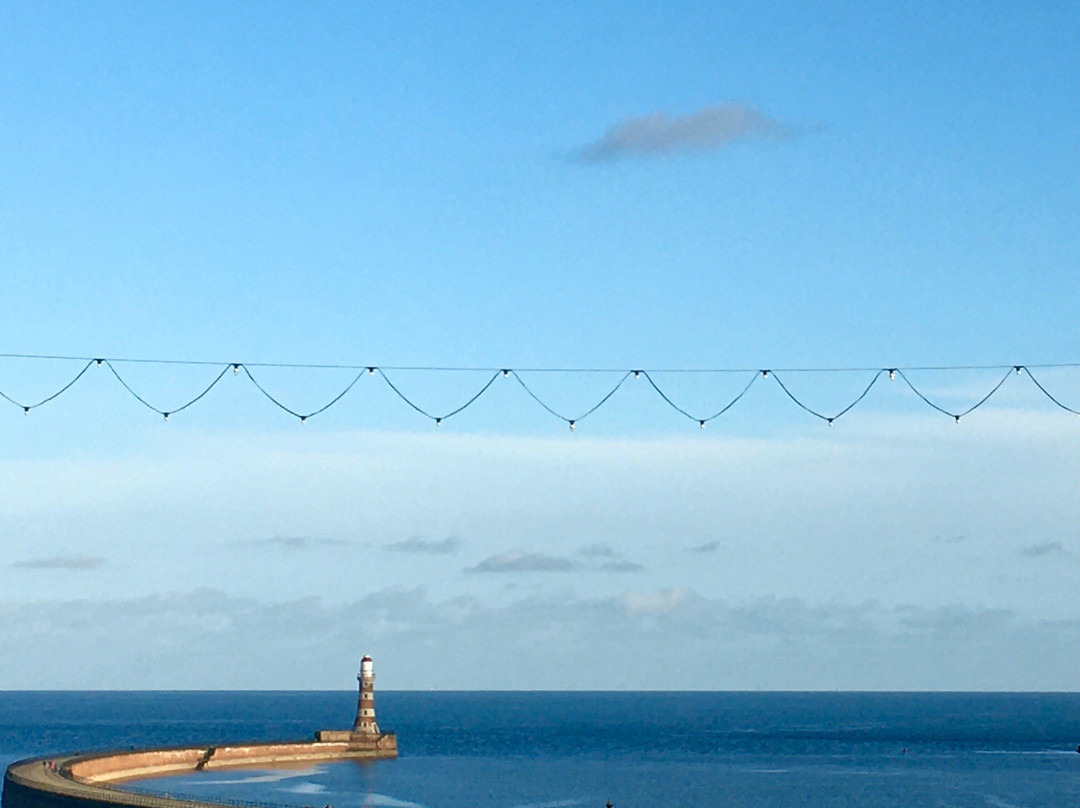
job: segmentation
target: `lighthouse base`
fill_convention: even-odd
[[[364,756],[379,757],[397,757],[396,735],[392,732],[380,733],[372,733],[343,730],[322,730],[315,733],[315,739],[317,743],[346,743],[348,752]]]

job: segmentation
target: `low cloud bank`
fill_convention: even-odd
[[[883,607],[873,604],[811,603],[795,598],[761,598],[740,603],[708,598],[682,587],[655,590],[630,590],[613,597],[589,598],[569,594],[525,595],[501,603],[466,597],[433,600],[423,589],[390,589],[371,592],[350,603],[330,604],[314,597],[275,604],[209,590],[100,601],[0,602],[0,688],[346,688],[359,652],[377,656],[381,683],[387,688],[744,689],[950,689],[1062,690],[1070,687],[1080,621],[1024,621],[1006,609]]]

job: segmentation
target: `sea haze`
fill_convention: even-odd
[[[348,762],[278,770],[214,771],[129,784],[129,788],[212,799],[261,801],[278,805],[407,808],[564,808],[603,805],[609,798],[620,808],[810,806],[951,806],[955,808],[1076,805],[1080,799],[1080,694],[745,693],[386,692],[376,695],[380,724],[399,733],[400,758],[363,764]],[[41,753],[80,749],[304,738],[316,729],[348,726],[355,708],[355,694],[346,692],[0,692],[0,762]]]

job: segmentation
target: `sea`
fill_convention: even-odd
[[[1080,693],[527,692],[378,692],[376,704],[380,727],[397,731],[400,754],[396,760],[334,763],[265,770],[221,770],[129,783],[126,788],[234,804],[322,808],[601,808],[609,801],[618,808],[821,808],[834,806],[876,808],[1026,808],[1080,806]],[[355,692],[0,692],[0,762],[64,751],[310,738],[315,729],[348,727],[355,712]]]

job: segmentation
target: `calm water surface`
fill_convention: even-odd
[[[296,806],[423,808],[599,808],[610,798],[618,808],[816,806],[983,808],[1080,806],[1080,694],[615,693],[381,692],[376,696],[380,723],[399,732],[400,758],[366,764],[350,762],[265,771],[218,771],[138,782],[137,788],[180,795]],[[316,729],[348,726],[356,706],[351,692],[0,693],[0,764],[31,755],[68,750],[306,738]]]

